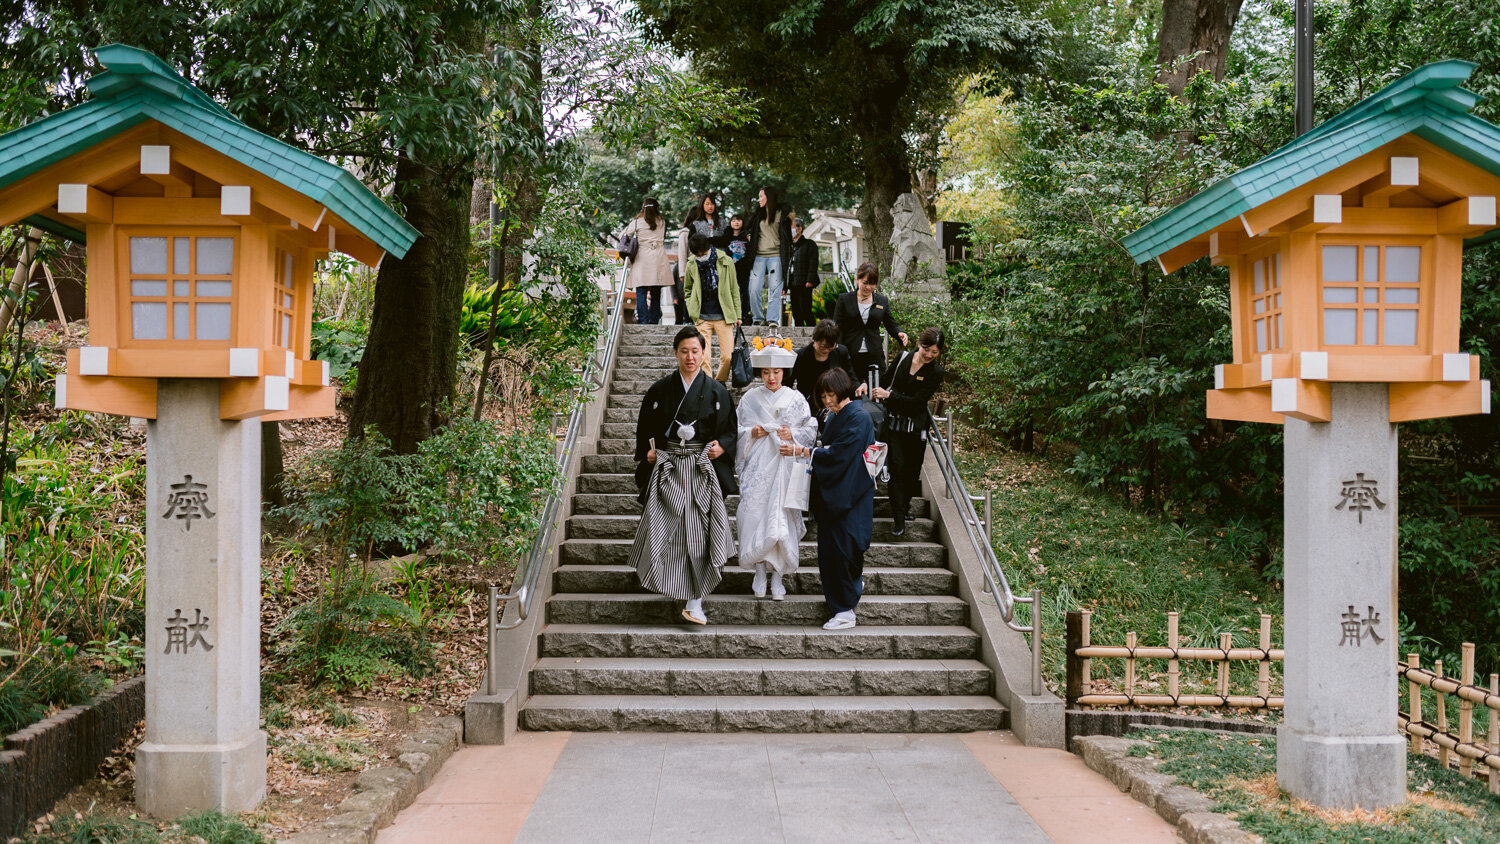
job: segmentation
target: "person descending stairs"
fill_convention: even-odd
[[[645,592],[627,559],[640,515],[632,456],[636,421],[646,387],[675,366],[670,339],[677,326],[626,325],[621,340],[596,454],[584,456],[557,568],[521,720],[528,730],[614,731],[675,730],[695,732],[964,732],[1008,727],[1007,711],[995,698],[993,672],[979,660],[980,636],[969,627],[969,606],[956,595],[956,576],[947,566],[947,550],[936,538],[927,500],[913,499],[905,536],[895,539],[886,500],[877,497],[874,541],[866,555],[858,628],[836,631],[821,629],[827,614],[818,578],[815,521],[801,544],[801,567],[785,578],[785,600],[753,597],[752,574],[731,561],[723,568],[723,580],[703,604],[710,623],[703,626],[682,622],[680,602]],[[800,344],[810,339],[810,329],[782,329]],[[732,515],[739,504],[735,495],[727,503]]]

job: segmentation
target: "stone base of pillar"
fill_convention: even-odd
[[[1277,783],[1288,792],[1321,807],[1339,809],[1374,809],[1401,804],[1406,801],[1406,740],[1395,734],[1371,736],[1335,737],[1305,734],[1284,724],[1277,731]]]
[[[159,818],[171,818],[207,806],[218,807],[227,812],[251,811],[258,807],[266,794],[266,733],[257,730],[250,738],[235,744],[195,745],[165,745],[142,743],[136,751],[136,803],[144,812]]]

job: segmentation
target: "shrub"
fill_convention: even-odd
[[[273,629],[273,634],[286,636],[279,649],[291,668],[339,688],[367,688],[380,676],[403,672],[421,678],[436,668],[432,644],[417,626],[417,616],[408,604],[374,589],[364,570],[341,566],[323,587],[321,597],[297,607]]]

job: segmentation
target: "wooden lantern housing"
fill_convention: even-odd
[[[387,253],[403,256],[418,234],[346,170],[246,127],[157,58],[136,48],[114,44],[95,51],[106,71],[88,79],[91,100],[0,136],[0,226],[22,221],[86,245],[90,346],[69,350],[65,373],[57,377],[56,404],[62,408],[155,418],[157,381],[162,378],[221,378],[221,419],[285,419],[332,415],[336,393],[325,362],[310,359],[314,261],[339,250],[372,267]]]
[[[1496,230],[1496,197],[1500,195],[1500,129],[1468,113],[1480,97],[1460,87],[1475,65],[1451,60],[1424,66],[1246,169],[1219,182],[1128,237],[1124,243],[1138,261],[1156,258],[1167,273],[1205,256],[1230,271],[1233,363],[1216,367],[1215,388],[1208,392],[1207,415],[1212,418],[1281,423],[1287,415],[1309,421],[1330,421],[1331,382],[1389,382],[1391,422],[1489,412],[1490,385],[1479,377],[1479,359],[1460,350],[1459,333],[1463,248]]]

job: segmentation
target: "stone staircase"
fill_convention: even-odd
[[[521,721],[526,729],[587,731],[942,732],[997,729],[1008,725],[1007,710],[995,699],[993,671],[979,660],[980,637],[969,625],[969,606],[959,597],[945,547],[935,541],[927,500],[914,500],[906,537],[893,542],[885,498],[877,498],[874,542],[866,557],[864,596],[858,609],[859,627],[844,631],[823,631],[828,613],[821,597],[813,521],[802,545],[801,568],[786,580],[787,600],[755,599],[750,593],[751,574],[728,562],[721,585],[706,601],[707,627],[682,622],[679,602],[644,592],[626,560],[639,517],[632,458],[636,414],[647,386],[676,366],[669,345],[678,327],[626,325],[621,340],[596,454],[584,456],[530,680],[531,697],[522,705]],[[784,332],[805,343],[810,329],[789,329]],[[731,519],[739,500],[728,500]]]

